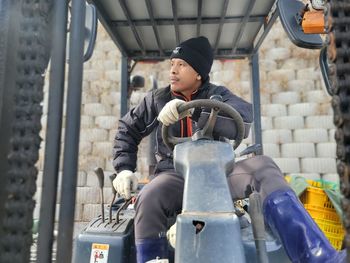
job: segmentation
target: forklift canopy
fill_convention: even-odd
[[[206,0],[105,0],[89,0],[97,9],[99,19],[111,37],[122,53],[121,68],[121,117],[126,114],[128,106],[128,97],[129,75],[132,70],[130,66],[130,60],[139,61],[159,61],[169,58],[172,51],[179,43],[189,38],[202,35],[207,37],[213,48],[215,59],[242,59],[246,58],[250,59],[251,70],[252,98],[254,114],[254,142],[261,145],[260,98],[258,55],[258,50],[279,14],[276,0],[220,0],[214,1]],[[261,149],[257,154],[263,154]]]
[[[141,0],[90,0],[97,8],[100,20],[120,50],[123,56],[137,61],[154,60],[160,60],[168,58],[174,47],[181,42],[192,37],[203,35],[207,37],[214,49],[215,58],[227,59],[249,57],[257,51],[277,16],[275,0],[219,0],[215,1],[207,0]]]

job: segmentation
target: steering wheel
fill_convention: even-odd
[[[191,137],[176,137],[169,134],[169,126],[162,125],[162,137],[163,141],[168,148],[172,150],[176,144],[192,140],[201,139],[209,139],[213,140],[213,131],[216,121],[218,113],[221,111],[228,115],[236,123],[237,135],[233,147],[235,149],[239,146],[243,139],[244,133],[244,124],[243,120],[241,116],[235,109],[228,105],[218,100],[212,99],[200,99],[198,100],[194,100],[181,105],[177,108],[179,115],[185,111],[190,109],[199,108],[210,108],[211,112],[209,117],[205,125],[202,129],[198,131]]]

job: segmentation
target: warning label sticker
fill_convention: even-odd
[[[93,243],[92,246],[90,259],[90,263],[107,263],[108,261],[109,244],[101,244]]]

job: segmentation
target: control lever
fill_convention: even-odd
[[[104,173],[102,169],[103,168],[98,167],[94,169],[94,171],[97,176],[99,184],[101,200],[101,205],[102,219],[103,223],[105,222],[104,207],[104,196],[103,192],[104,182]]]
[[[112,186],[113,199],[112,200],[110,204],[109,213],[109,223],[113,222],[112,221],[112,207],[114,203],[116,196],[117,192],[115,188],[113,186],[113,181],[116,177],[116,174],[115,173],[109,176]]]
[[[255,191],[252,191],[254,192],[250,194],[249,199],[249,213],[251,217],[251,221],[252,225],[254,239],[255,241],[257,257],[258,257],[258,262],[264,263],[268,263],[269,262],[267,254],[266,244],[265,231],[264,219],[262,209],[261,198],[259,193]]]
[[[119,224],[119,220],[120,216],[119,218],[121,211],[122,211],[128,207],[131,203],[132,202],[132,198],[128,199],[125,200],[125,201],[120,207],[117,211],[116,214],[116,223]]]
[[[241,152],[235,155],[238,157],[239,157],[253,153],[258,154],[256,153],[261,152],[262,146],[261,148],[261,144],[256,144],[252,145],[248,147]]]

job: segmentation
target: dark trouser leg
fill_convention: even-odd
[[[169,172],[160,174],[144,187],[138,196],[135,206],[136,212],[134,226],[135,224],[135,240],[137,251],[138,263],[143,263],[149,260],[155,259],[158,255],[159,258],[166,258],[168,250],[167,245],[166,235],[168,218],[176,213],[181,211],[183,191],[183,178],[177,175],[173,172]]]
[[[249,197],[250,192],[250,186],[253,186],[261,195],[262,201],[271,193],[277,190],[284,189],[291,189],[285,180],[281,171],[272,159],[266,156],[261,155],[239,161],[236,164],[234,170],[232,174],[228,179],[228,181],[231,193],[233,199],[240,199]]]

